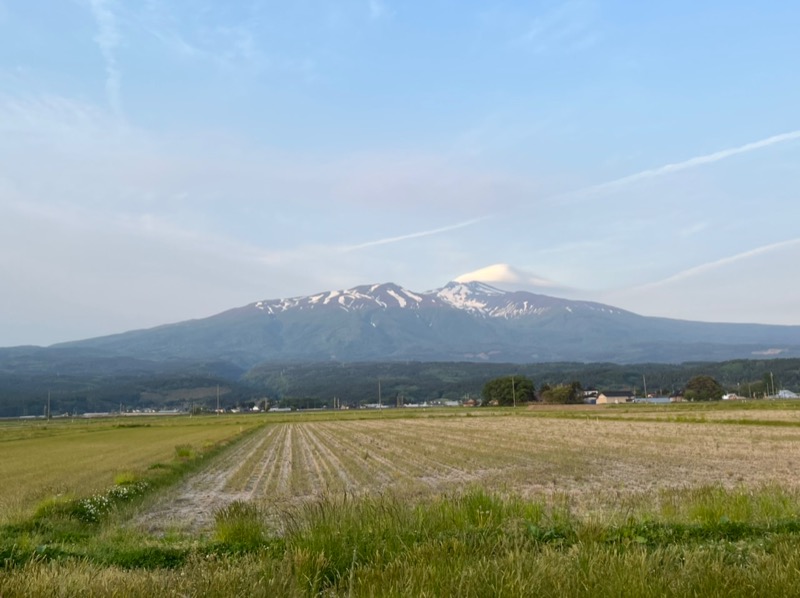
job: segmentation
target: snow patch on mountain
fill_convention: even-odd
[[[407,300],[403,297],[393,290],[389,290],[388,293],[397,300],[401,308],[406,307],[407,303]]]
[[[458,309],[483,313],[487,310],[488,304],[487,300],[491,297],[505,294],[504,292],[484,284],[475,282],[463,284],[455,282],[451,282],[443,288],[433,292],[435,296],[447,304]]]

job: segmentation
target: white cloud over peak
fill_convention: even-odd
[[[563,294],[569,290],[556,282],[539,276],[530,272],[517,268],[505,263],[499,263],[488,266],[457,276],[454,280],[458,282],[470,282],[474,281],[483,282],[509,290],[522,290]]]

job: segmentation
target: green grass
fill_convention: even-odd
[[[204,445],[227,441],[247,430],[263,424],[261,418],[229,417],[200,418],[170,417],[154,419],[135,426],[128,419],[80,420],[61,420],[49,422],[17,422],[13,425],[4,426],[0,435],[0,480],[13,480],[14,483],[0,484],[0,524],[29,515],[40,501],[59,495],[84,495],[104,492],[116,475],[130,473],[137,475],[146,470],[152,463],[173,459],[177,445],[192,447],[191,452]]]
[[[260,549],[267,536],[266,526],[260,509],[254,504],[242,501],[235,501],[218,510],[215,515],[214,543],[224,550],[229,550],[233,552],[241,552],[254,551]]]
[[[0,527],[0,563],[7,567],[29,561],[77,558],[90,558],[98,562],[118,566],[144,566],[152,561],[162,567],[166,563],[178,564],[173,547],[167,547],[166,552],[174,556],[160,557],[156,554],[147,555],[151,542],[146,538],[138,538],[130,547],[123,544],[121,548],[116,541],[103,541],[104,533],[126,519],[134,507],[156,491],[175,484],[179,480],[195,471],[209,459],[220,453],[256,429],[251,427],[235,437],[204,445],[202,449],[192,450],[188,458],[176,450],[174,461],[138,474],[124,472],[115,476],[115,484],[101,492],[80,496],[70,494],[47,497],[38,503],[29,516],[8,522]],[[179,548],[178,553],[183,554],[184,550]]]
[[[350,498],[330,497],[286,513],[287,526],[280,533],[267,531],[262,513],[246,503],[235,503],[217,513],[216,537],[205,542],[144,538],[133,532],[116,532],[81,543],[82,551],[70,553],[62,544],[39,548],[26,561],[7,557],[0,583],[0,596],[111,594],[144,595],[167,587],[177,595],[396,596],[419,595],[442,596],[686,596],[789,596],[800,586],[798,496],[772,487],[754,491],[728,491],[711,486],[673,495],[678,509],[665,512],[647,511],[650,500],[643,500],[638,515],[613,510],[601,519],[574,516],[566,500],[532,501],[475,489],[418,503],[401,502],[391,497]]]

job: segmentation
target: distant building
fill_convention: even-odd
[[[791,391],[783,389],[783,390],[778,391],[776,397],[782,399],[795,399],[800,398],[797,394]]]
[[[598,394],[595,403],[598,404],[623,404],[632,401],[633,397],[633,393],[630,391],[603,391]]]

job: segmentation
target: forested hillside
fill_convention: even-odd
[[[740,360],[716,363],[656,364],[623,365],[604,363],[487,364],[438,362],[368,363],[302,363],[264,364],[246,371],[226,363],[177,361],[161,362],[47,350],[32,348],[0,350],[0,417],[42,416],[49,394],[52,414],[159,408],[182,409],[215,407],[218,387],[221,406],[251,405],[267,398],[271,403],[301,408],[331,406],[335,396],[341,406],[378,402],[378,383],[383,404],[411,403],[479,396],[486,381],[499,376],[517,375],[529,377],[538,388],[577,381],[586,389],[643,391],[645,380],[650,393],[667,394],[681,390],[694,375],[710,375],[727,389],[743,396],[760,396],[774,388],[800,391],[800,359]]]

